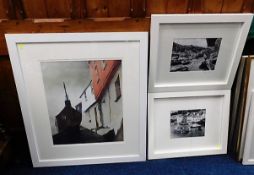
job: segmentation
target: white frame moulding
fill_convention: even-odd
[[[230,89],[232,85],[233,81],[238,65],[251,23],[252,19],[252,14],[179,14],[175,15],[169,14],[153,14],[151,18],[151,26],[150,49],[150,57],[149,80],[149,92],[158,92],[181,91],[204,90],[221,90]],[[230,24],[234,24],[238,25],[235,28],[237,35],[231,37],[236,37],[232,47],[230,46],[232,50],[232,58],[227,58],[230,59],[229,65],[220,66],[221,70],[225,74],[225,78],[219,81],[217,76],[213,81],[205,81],[192,82],[184,83],[184,80],[179,82],[171,81],[172,77],[165,78],[169,82],[157,82],[157,77],[159,60],[164,58],[159,58],[160,39],[160,28],[163,24],[168,26],[173,25],[184,25],[195,26],[196,24],[209,25],[217,24],[221,25]],[[200,34],[200,36],[205,35],[214,37],[218,36],[215,34],[210,35],[206,34],[205,30],[200,28],[199,34],[197,31],[194,31],[195,36]],[[174,37],[175,34],[170,34],[176,32],[173,27],[169,33],[170,37]],[[186,30],[184,34],[188,38],[194,37]],[[223,70],[222,66],[228,66],[228,70],[229,71],[225,72],[227,69]],[[189,72],[186,72],[187,77],[193,76]],[[169,72],[169,76],[171,74],[177,72]],[[218,34],[220,33],[219,28],[218,29]],[[228,33],[224,31],[225,35]],[[188,31],[193,32],[191,29]],[[228,35],[227,38],[231,38]],[[220,74],[217,74],[218,77]],[[165,60],[164,63],[165,66]]]
[[[34,167],[53,166],[88,164],[108,163],[115,162],[146,161],[146,118],[147,96],[147,70],[148,34],[147,32],[103,32],[101,33],[62,33],[40,34],[5,34],[14,75],[16,85],[24,122],[32,160]],[[140,139],[135,140],[136,147],[135,151],[130,151],[127,153],[110,156],[105,155],[85,157],[80,156],[68,158],[63,158],[41,159],[40,156],[40,145],[37,144],[37,139],[35,135],[35,128],[32,121],[33,117],[30,106],[31,102],[31,98],[28,98],[28,92],[27,85],[24,79],[22,63],[19,50],[26,46],[26,44],[30,45],[45,44],[49,43],[58,44],[67,43],[71,45],[73,43],[83,43],[81,42],[90,43],[95,43],[99,42],[104,43],[121,43],[126,44],[138,43],[137,50],[137,59],[136,62],[139,70],[135,73],[139,78],[139,82],[134,89],[136,90],[139,95],[135,97],[138,105],[135,115],[139,117],[137,120],[138,126],[136,135]],[[130,62],[134,61],[130,59],[136,59],[132,57],[133,58],[128,58]],[[96,45],[97,53],[99,50]],[[116,48],[115,52],[119,52]],[[130,47],[134,47],[132,44]],[[71,48],[69,52],[72,52]],[[117,53],[121,55],[123,53]],[[132,126],[127,126],[131,128]],[[90,52],[96,51],[94,50]]]
[[[172,158],[174,157],[197,156],[204,155],[225,154],[227,151],[227,146],[229,118],[230,91],[231,90],[217,90],[213,91],[202,91],[194,92],[196,91],[183,92],[179,92],[157,93],[149,93],[148,98],[148,159]],[[222,106],[217,106],[219,111],[222,113],[216,115],[220,115],[220,129],[218,137],[220,143],[212,143],[215,145],[204,148],[200,147],[201,148],[187,148],[176,150],[169,150],[171,148],[157,149],[155,145],[156,144],[155,131],[159,127],[155,128],[155,118],[157,122],[155,114],[155,100],[160,100],[164,101],[173,100],[179,98],[189,98],[189,97],[193,98],[206,97],[212,98],[217,97],[222,97]],[[183,145],[182,141],[186,138],[176,138],[183,140],[179,140],[179,144]],[[162,136],[169,135],[166,133],[160,132]],[[169,120],[165,119],[164,123],[167,123]],[[187,108],[184,105],[183,108]],[[189,137],[189,139],[193,137]],[[166,143],[169,144],[171,143]]]

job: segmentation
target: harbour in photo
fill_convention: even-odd
[[[196,71],[210,71],[215,70],[218,56],[222,38],[184,38],[180,39],[174,39],[173,41],[173,45],[171,57],[170,72],[175,72]]]
[[[200,137],[205,135],[205,121],[206,109],[191,109],[189,110],[181,110],[171,111],[170,116],[170,137],[173,138],[195,137]]]

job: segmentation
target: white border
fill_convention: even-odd
[[[206,90],[222,90],[231,89],[233,81],[241,56],[242,52],[252,20],[252,14],[179,14],[175,15],[167,14],[168,15],[160,14],[154,14],[151,18],[151,22],[150,53],[149,83],[149,92],[156,92],[179,91]],[[160,24],[182,24],[209,24],[207,23],[215,24],[239,23],[242,24],[242,28],[240,29],[239,38],[237,38],[237,43],[234,55],[231,59],[233,63],[228,74],[226,82],[220,81],[212,83],[205,82],[191,83],[186,84],[185,82],[179,83],[170,83],[156,84],[156,79],[158,58],[159,32],[159,28]]]
[[[6,34],[6,39],[14,75],[14,77],[18,93],[20,104],[23,116],[24,123],[29,144],[30,151],[34,167],[51,166],[69,165],[92,164],[102,163],[121,162],[138,161],[142,161],[146,160],[146,118],[147,96],[147,66],[148,38],[148,32],[109,32],[107,33],[62,33],[40,34]],[[59,43],[84,42],[89,42],[133,42],[131,41],[139,42],[139,64],[140,64],[138,76],[140,80],[139,89],[140,96],[139,101],[140,107],[139,105],[140,129],[139,136],[140,140],[139,144],[140,149],[139,154],[127,155],[129,156],[124,155],[103,157],[103,155],[100,157],[90,157],[67,159],[60,159],[40,160],[38,150],[39,150],[36,143],[36,139],[33,132],[34,130],[33,125],[31,121],[32,116],[28,106],[28,101],[26,93],[26,86],[23,75],[22,71],[20,58],[18,48],[17,48],[19,43],[25,44],[27,43],[31,44],[36,43]]]
[[[148,96],[148,151],[148,159],[152,159],[169,158],[176,157],[193,156],[204,155],[225,154],[227,151],[227,146],[229,118],[229,114],[230,94],[230,90],[223,90],[219,91],[217,90],[215,91],[202,91],[196,92],[192,91],[186,92],[178,92],[156,93],[149,93]],[[219,106],[222,110],[221,119],[221,123],[223,127],[221,131],[221,135],[217,137],[221,137],[220,144],[215,147],[210,149],[206,149],[201,147],[198,151],[189,149],[183,150],[179,150],[179,152],[167,152],[163,150],[163,151],[155,153],[154,142],[155,142],[154,133],[154,125],[153,121],[156,116],[152,115],[154,114],[154,103],[155,99],[160,99],[164,100],[168,98],[183,97],[211,97],[214,96],[222,96],[223,98],[223,107]]]

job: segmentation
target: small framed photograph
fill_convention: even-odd
[[[229,116],[230,90],[224,90],[220,91],[216,90],[217,91],[180,92],[158,93],[149,93],[148,98],[148,158],[153,159],[179,157],[203,155],[222,154],[226,153],[227,147],[228,126]]]
[[[144,32],[118,32],[114,33],[104,33],[26,34],[7,34],[6,38],[23,116],[26,131],[34,167],[105,163],[116,162],[141,161],[146,160],[146,140],[147,66],[147,42],[148,34]]]
[[[231,88],[233,81],[242,52],[252,19],[252,14],[188,14],[172,15],[156,14],[151,16],[150,62],[149,85],[149,92],[187,91],[194,90],[212,90],[216,89],[221,90]]]

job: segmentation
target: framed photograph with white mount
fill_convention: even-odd
[[[228,123],[229,117],[230,90],[216,90],[214,91],[199,91],[179,92],[157,93],[149,93],[148,98],[148,159],[154,159],[193,156],[204,155],[223,154],[227,152]]]
[[[41,34],[7,34],[6,38],[23,117],[31,155],[34,167],[88,164],[119,162],[146,161],[146,123],[147,85],[147,64],[148,32],[113,32],[111,33],[63,33]]]
[[[226,90],[231,88],[233,81],[251,23],[253,14],[179,14],[175,15],[167,14],[154,14],[151,18],[150,56],[149,85],[149,92],[153,93],[158,92],[183,91],[202,90]]]

